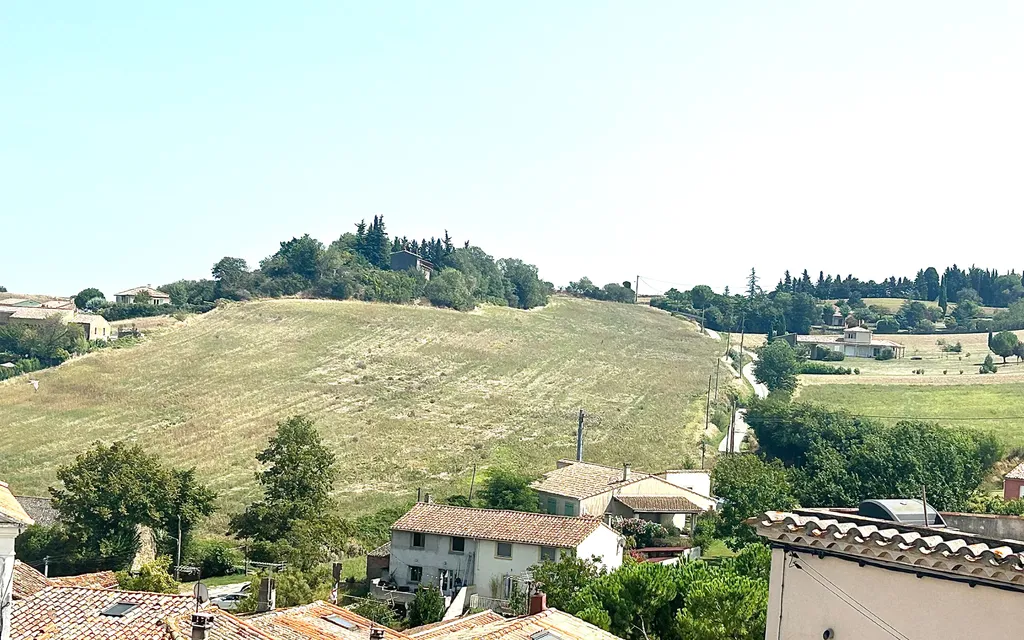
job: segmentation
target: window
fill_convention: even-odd
[[[112,617],[122,617],[139,606],[137,603],[123,602],[119,602],[105,609],[101,613],[100,615]]]
[[[414,532],[412,538],[412,548],[425,548],[425,534],[418,532]]]
[[[540,549],[540,561],[557,561],[557,549],[553,547],[546,547],[542,546]]]
[[[336,614],[330,614],[332,615],[323,616],[323,619],[332,623],[345,629],[353,630],[358,629],[358,625],[348,620],[347,620]]]
[[[548,498],[546,502],[547,508],[547,514],[557,514],[557,502],[555,498]]]
[[[574,505],[570,502],[566,502],[564,506],[564,515],[569,516],[575,516],[574,509]]]
[[[451,539],[451,551],[454,553],[463,553],[465,550],[465,537],[454,537],[454,535]]]
[[[502,543],[500,542],[496,544],[496,552],[495,554],[497,558],[512,559],[512,543]]]
[[[409,566],[409,582],[418,584],[422,582],[423,575],[423,571],[422,567],[418,566]]]

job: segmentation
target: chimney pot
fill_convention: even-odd
[[[424,502],[428,504],[432,504],[433,502],[433,498],[432,494],[428,493],[424,493]]]
[[[215,622],[215,618],[214,614],[207,612],[196,612],[191,615],[191,640],[207,640],[209,631],[213,628]]]
[[[631,477],[631,463],[623,463],[623,472],[622,477],[623,481],[628,481]]]
[[[529,615],[535,615],[543,612],[547,609],[546,598],[546,594],[543,592],[537,592],[530,597],[529,606]]]
[[[261,579],[258,590],[257,613],[265,613],[274,610],[276,606],[276,581],[271,577],[265,577]]]

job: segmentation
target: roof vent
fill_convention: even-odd
[[[541,630],[543,631],[536,632],[530,636],[530,640],[561,640],[561,637],[555,634],[549,630]]]
[[[915,526],[936,526],[945,527],[946,523],[941,516],[930,504],[926,507],[920,499],[881,499],[879,500],[867,500],[860,503],[858,510],[858,515]]]

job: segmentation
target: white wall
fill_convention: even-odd
[[[915,574],[894,571],[828,556],[822,559],[808,553],[797,552],[800,564],[814,570],[817,574],[791,566],[782,549],[773,549],[766,640],[821,638],[825,629],[832,629],[835,640],[892,640],[893,636],[811,578],[837,586],[852,599],[907,637],[950,640],[971,638],[1000,639],[1021,638],[1024,626],[1024,594],[979,584],[973,588],[965,583],[928,576],[917,578]],[[780,604],[782,613],[780,629]]]
[[[5,525],[0,525],[0,595],[2,599],[0,603],[2,610],[2,632],[0,632],[0,640],[9,640],[10,636],[12,602],[13,598],[13,574],[15,555],[14,541],[21,529],[19,526]]]
[[[594,556],[599,556],[601,560],[600,565],[610,571],[622,565],[622,546],[620,542],[621,537],[618,533],[609,527],[602,525],[578,546],[576,550],[577,557],[588,560]]]
[[[701,495],[710,497],[711,493],[711,487],[710,472],[702,470],[680,470],[676,471],[665,471],[661,476],[668,482],[676,486],[688,489]]]
[[[491,579],[495,577],[503,578],[510,575],[515,576],[521,575],[540,562],[540,546],[512,543],[512,559],[496,558],[496,550],[497,542],[486,540],[479,540],[476,545],[478,550],[476,580],[477,592],[483,595],[494,598],[505,598],[505,593],[492,593],[490,587]]]

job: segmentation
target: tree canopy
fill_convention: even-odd
[[[757,381],[763,384],[772,392],[781,392],[788,395],[796,389],[797,360],[793,349],[782,339],[772,341],[757,351],[759,358],[754,365],[754,374]]]
[[[512,471],[500,469],[489,469],[484,484],[477,494],[486,508],[531,512],[539,511],[539,503],[537,493],[530,486],[532,479],[528,476]]]

